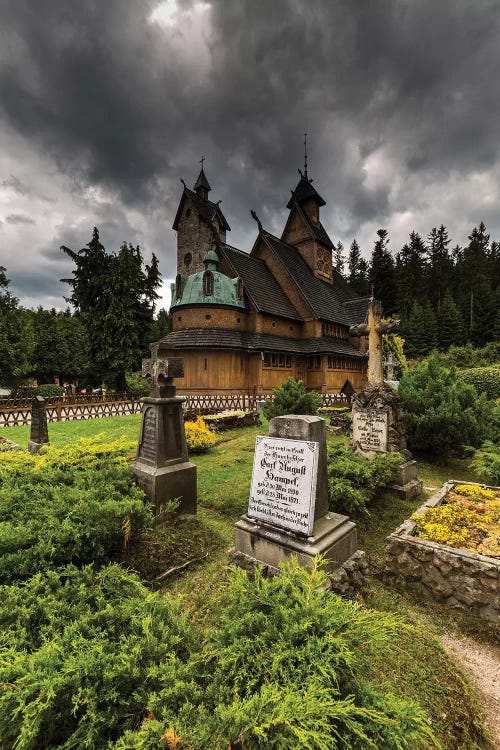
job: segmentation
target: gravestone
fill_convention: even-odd
[[[45,399],[40,395],[33,397],[31,408],[31,421],[30,438],[28,444],[28,451],[32,454],[37,453],[43,445],[49,444],[47,419]]]
[[[346,516],[328,511],[328,495],[325,421],[318,417],[293,415],[272,418],[269,427],[269,436],[257,436],[248,512],[235,524],[235,545],[229,554],[229,561],[250,570],[261,563],[272,573],[277,573],[280,565],[295,555],[302,566],[312,568],[314,556],[320,554],[325,557],[328,570],[334,571],[357,554],[357,534],[355,524]]]
[[[140,487],[144,490],[158,520],[162,520],[166,501],[174,499],[179,499],[179,512],[184,515],[196,514],[197,507],[197,491],[196,466],[189,462],[182,407],[184,399],[177,397],[173,377],[183,377],[183,360],[179,358],[143,359],[142,376],[152,378],[151,396],[143,398],[141,426],[137,455],[131,467]]]
[[[380,303],[372,299],[370,303],[367,323],[350,327],[351,335],[369,335],[368,382],[364,389],[353,397],[351,448],[369,459],[378,453],[400,452],[405,459],[391,488],[400,496],[411,497],[421,494],[423,483],[417,478],[417,464],[406,447],[403,413],[400,398],[394,388],[384,382],[382,356],[382,334],[391,332],[399,326],[399,321],[382,320]],[[395,364],[391,359],[390,366]]]

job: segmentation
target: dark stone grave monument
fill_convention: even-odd
[[[391,386],[384,382],[382,363],[382,334],[390,332],[398,327],[399,321],[382,321],[380,303],[372,300],[369,307],[367,323],[351,327],[350,331],[351,335],[369,335],[368,383],[362,391],[353,397],[352,416],[352,430],[351,445],[353,450],[369,458],[377,453],[400,452],[406,460],[401,466],[392,488],[399,496],[410,497],[420,495],[424,483],[417,478],[417,463],[406,448],[403,413],[399,396]]]
[[[179,512],[183,515],[194,515],[197,510],[197,489],[196,466],[189,462],[182,407],[184,399],[177,397],[173,377],[183,377],[183,360],[179,358],[168,358],[164,359],[143,359],[142,372],[143,377],[150,376],[152,381],[151,396],[142,399],[142,417],[137,456],[131,467],[139,485],[145,491],[150,502],[154,507],[155,516],[161,521],[165,504],[168,500],[179,499]]]
[[[349,564],[338,579],[343,581],[340,593],[359,587],[365,567],[364,554],[357,551],[357,537],[356,526],[348,517],[328,511],[328,497],[325,420],[312,416],[289,415],[273,418],[269,425],[269,436],[257,436],[248,512],[238,520],[235,526],[235,547],[229,551],[229,561],[250,571],[257,565],[264,565],[269,573],[279,573],[279,565],[295,555],[302,566],[312,568],[314,556],[320,554],[325,557],[328,571],[334,573],[344,564]],[[355,577],[356,583],[349,579],[349,575]]]
[[[47,419],[45,399],[39,395],[33,398],[31,409],[31,423],[30,438],[28,444],[28,451],[32,454],[36,453],[45,445],[49,444]]]

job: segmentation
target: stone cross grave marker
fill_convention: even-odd
[[[39,395],[33,398],[31,408],[31,421],[30,438],[28,444],[28,449],[30,453],[34,454],[38,452],[43,445],[49,444],[47,419],[45,399]]]
[[[392,353],[390,352],[387,358],[383,363],[386,366],[387,380],[391,381],[395,381],[395,368],[398,364],[398,361],[394,359]]]
[[[173,378],[184,376],[183,358],[143,359],[142,372],[143,377],[152,377],[151,396],[143,398],[142,420],[136,460],[131,465],[139,485],[145,492],[154,509],[157,520],[163,517],[163,508],[168,500],[178,499],[180,513],[191,515],[196,513],[197,505],[197,491],[196,466],[189,462],[182,407],[184,399],[177,397]]]
[[[368,385],[382,385],[384,381],[382,362],[382,334],[390,332],[398,328],[400,323],[398,320],[382,320],[382,310],[380,302],[372,298],[369,306],[367,323],[355,325],[350,327],[350,334],[355,336],[369,335]]]

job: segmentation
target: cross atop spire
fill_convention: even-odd
[[[198,194],[201,199],[208,200],[208,193],[211,189],[203,169],[205,159],[204,155],[200,160],[202,167],[199,174],[196,182],[193,189]]]

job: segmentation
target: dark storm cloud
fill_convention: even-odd
[[[22,214],[11,214],[5,217],[5,221],[10,224],[34,224],[36,223],[33,219],[26,215]]]
[[[155,241],[166,275],[171,273],[174,239],[169,229],[181,190],[179,176],[193,183],[202,152],[207,158],[207,174],[233,230],[229,241],[248,247],[256,231],[248,212],[253,207],[267,226],[279,231],[286,215],[285,205],[302,166],[302,132],[309,131],[309,171],[328,205],[323,211],[332,235],[353,236],[367,221],[390,226],[395,214],[421,210],[422,221],[434,221],[432,210],[421,203],[430,184],[442,182],[444,195],[457,214],[477,223],[481,217],[460,192],[460,184],[473,173],[490,170],[499,160],[498,129],[500,111],[499,52],[500,0],[366,0],[357,3],[352,0],[213,0],[210,6],[200,0],[169,0],[178,24],[153,23],[148,19],[161,1],[36,0],[3,1],[0,29],[0,112],[5,123],[56,163],[55,173],[71,177],[75,196],[94,185],[115,194],[115,219],[107,212],[111,242],[144,240],[137,223],[126,212],[139,210],[152,225],[146,242]],[[57,262],[57,243],[80,248],[93,228],[76,216],[71,228],[40,244],[46,258]],[[0,183],[20,195],[28,196],[32,187],[13,173]],[[205,35],[193,36],[196,17],[205,21]],[[442,215],[439,221],[453,226],[456,215]]]

